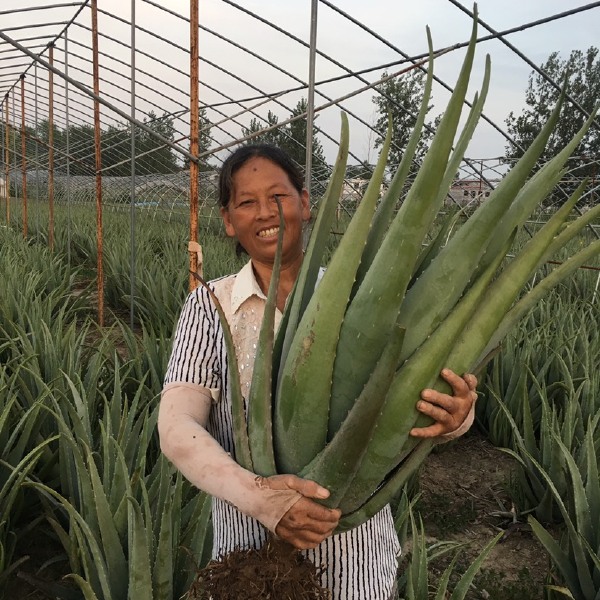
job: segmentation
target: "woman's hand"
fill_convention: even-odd
[[[293,490],[301,494],[301,498],[285,513],[277,525],[275,531],[278,536],[298,549],[304,549],[315,548],[326,538],[331,535],[337,526],[341,513],[340,509],[329,509],[311,499],[326,499],[329,495],[329,491],[312,481],[303,479],[294,475],[277,475],[259,479],[259,486],[277,490]]]
[[[442,378],[449,383],[452,388],[453,395],[445,394],[432,389],[426,389],[421,392],[421,399],[417,404],[417,410],[434,419],[435,423],[426,427],[413,428],[410,432],[412,436],[422,438],[436,437],[451,433],[460,428],[470,413],[477,398],[476,388],[478,379],[472,374],[466,374],[462,378],[449,369],[444,369],[441,373]]]

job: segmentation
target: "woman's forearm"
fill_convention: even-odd
[[[163,391],[159,410],[158,427],[162,452],[173,464],[192,484],[209,494],[232,504],[242,512],[255,518],[273,532],[283,516],[302,496],[294,490],[276,490],[265,488],[255,474],[241,467],[233,459],[206,430],[212,402],[209,390],[201,388],[193,388],[186,385],[177,386],[172,384]]]

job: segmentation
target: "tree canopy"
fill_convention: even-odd
[[[600,62],[597,47],[589,47],[587,51],[573,50],[567,59],[561,58],[558,52],[553,52],[540,68],[555,82],[561,86],[567,76],[568,82],[567,92],[590,114],[597,105],[600,98]],[[558,99],[560,91],[535,70],[530,74],[525,96],[525,107],[518,117],[512,110],[506,119],[507,131],[520,147],[511,144],[506,147],[505,157],[512,160],[520,157],[538,133],[549,116]],[[572,175],[578,178],[597,173],[597,162],[600,158],[600,127],[593,125],[568,164]],[[575,134],[587,117],[575,106],[567,100],[563,107],[559,122],[548,143],[542,159],[546,160],[557,153]]]
[[[254,143],[258,142],[272,144],[284,149],[299,166],[304,169],[306,165],[306,151],[307,125],[306,116],[272,130],[261,134],[251,139],[248,143]],[[279,118],[270,110],[267,115],[266,125],[256,118],[252,119],[248,128],[242,128],[242,134],[246,136],[259,132],[270,127],[279,125]],[[312,163],[313,171],[320,171],[327,166],[322,145],[313,132],[312,147]],[[291,112],[291,117],[301,115],[307,111],[307,100],[303,97]]]
[[[131,124],[109,124],[101,130],[102,171],[108,176],[129,176],[131,172]],[[136,174],[141,175],[159,173],[173,173],[182,169],[182,162],[177,153],[157,140],[152,134],[137,128],[136,133]],[[70,175],[91,175],[95,174],[94,127],[89,124],[71,124],[68,129],[69,137]],[[39,142],[37,150],[38,164],[44,168],[48,165],[50,129],[48,119],[43,119],[34,127],[26,126],[27,145],[26,150],[28,163],[32,169],[35,164],[36,158],[35,141]],[[152,110],[144,119],[144,123],[152,130],[171,141],[175,140],[175,130],[172,117],[166,113],[158,117]],[[55,168],[59,171],[64,171],[66,167],[67,129],[63,129],[55,124],[53,128],[53,139]],[[211,143],[210,126],[205,113],[201,113],[200,153],[209,149]],[[14,146],[20,162],[21,142],[21,134],[19,129],[11,129],[11,135],[15,136]],[[211,168],[205,160],[200,168]]]
[[[389,154],[388,163],[395,169],[400,162],[415,124],[423,98],[425,83],[425,73],[417,69],[413,69],[407,73],[397,77],[389,79],[375,88],[378,93],[372,97],[372,102],[376,105],[377,119],[374,125],[377,131],[379,132],[375,140],[375,148],[383,146],[388,125],[388,113],[391,113],[393,124],[393,136]],[[428,143],[433,135],[425,126],[415,154],[415,163],[419,164],[428,148]],[[383,71],[382,78],[388,77],[388,73]],[[427,125],[432,126],[431,121]],[[431,104],[428,109],[432,108]]]

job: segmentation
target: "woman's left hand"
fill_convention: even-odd
[[[462,378],[449,369],[444,369],[441,373],[442,378],[450,384],[453,395],[445,394],[432,389],[426,389],[421,392],[421,399],[417,404],[417,409],[422,413],[431,417],[436,422],[429,426],[414,428],[409,432],[411,436],[422,438],[436,437],[456,431],[463,423],[471,411],[474,403],[477,398],[476,388],[478,379],[472,374],[466,374]]]

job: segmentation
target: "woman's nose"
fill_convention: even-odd
[[[258,218],[272,218],[272,216],[278,212],[277,205],[276,201],[271,198],[266,198],[260,200],[258,204]]]

